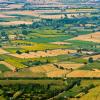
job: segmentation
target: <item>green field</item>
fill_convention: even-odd
[[[4,72],[7,71],[11,71],[8,67],[2,64],[0,64],[0,71]]]
[[[99,93],[100,81],[99,79],[80,79],[74,78],[76,79],[70,79],[70,78],[66,80],[60,79],[61,78],[51,79],[46,78],[38,79],[40,78],[34,79],[20,79],[21,78],[14,80],[15,79],[1,80],[0,79],[0,84],[2,88],[0,89],[0,93],[1,97],[5,99],[9,98],[9,97],[18,99],[23,98],[31,98],[40,100],[44,99],[59,100],[67,99],[72,100],[76,100],[78,98],[80,100],[91,100],[91,97],[94,98],[93,100],[96,100],[94,99],[100,97]],[[10,91],[8,92],[12,95],[10,95],[5,91]],[[6,96],[6,97],[4,96],[5,94]],[[95,90],[95,94],[94,92]],[[34,96],[33,94],[34,92]],[[31,97],[30,95],[31,93]],[[98,100],[100,99],[96,99]]]

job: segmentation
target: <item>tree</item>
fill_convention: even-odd
[[[16,52],[17,54],[21,54],[23,53],[19,50],[17,50]]]
[[[28,50],[26,51],[24,52],[28,54],[29,54],[29,50]]]
[[[22,34],[25,35],[27,35],[28,34],[27,30],[22,30]]]
[[[94,61],[92,57],[91,56],[88,60],[89,63],[93,63]]]

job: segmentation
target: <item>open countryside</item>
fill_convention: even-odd
[[[100,0],[0,0],[0,100],[99,100],[100,98],[100,67],[100,5]]]

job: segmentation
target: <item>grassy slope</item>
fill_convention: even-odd
[[[11,71],[8,67],[2,64],[0,64],[0,71]]]

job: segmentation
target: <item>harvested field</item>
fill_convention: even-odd
[[[61,62],[63,63],[58,63],[57,65],[62,67],[66,69],[72,69],[70,68],[75,69],[82,67],[84,64],[76,63],[70,62],[64,63],[66,62]]]
[[[11,16],[3,14],[0,14],[0,18],[14,18],[16,16]]]
[[[29,71],[36,72],[45,72],[46,73],[51,72],[55,70],[58,70],[56,67],[51,64],[47,64],[49,65],[45,65],[33,67],[28,68],[31,70]]]
[[[8,63],[4,61],[0,61],[0,64],[2,64],[8,67],[9,69],[14,70],[15,70],[16,67],[15,67]]]
[[[71,40],[79,40],[86,41],[90,41],[98,43],[100,43],[100,32],[96,32],[94,33],[89,34],[87,35],[81,35],[77,37],[70,39]]]
[[[51,42],[51,44],[63,45],[67,44],[71,44],[72,43],[64,42]]]
[[[75,71],[74,71],[68,74],[66,77],[100,77],[100,72],[98,71],[94,71],[82,70],[77,70]]]
[[[27,72],[5,72],[3,75],[3,77],[46,77],[45,74],[41,73],[37,73]]]
[[[13,21],[9,22],[0,22],[0,25],[14,25],[27,24],[32,24],[32,22],[24,21]]]
[[[57,14],[57,15],[52,13],[51,15],[47,14],[38,16],[41,18],[50,19],[58,19],[65,18],[65,15],[63,14]],[[73,18],[73,16],[76,17],[80,16],[78,15],[80,14],[67,14],[68,19],[69,18]]]
[[[95,55],[87,57],[82,58],[85,59],[89,59],[91,57],[95,60],[99,60],[100,58],[100,53],[99,55]]]
[[[57,70],[55,71],[54,71],[47,73],[47,77],[62,77],[66,75],[66,73],[69,73],[65,70]]]
[[[72,50],[64,49],[66,50],[58,49],[56,50],[47,50],[46,52],[44,51],[31,52],[28,54],[24,53],[19,55],[20,54],[9,54],[9,55],[19,58],[35,58],[42,57],[55,56],[66,54],[71,53],[75,53],[76,51],[77,50]]]
[[[11,4],[6,7],[9,9],[13,9],[17,8],[21,8],[25,5],[19,4]]]
[[[1,48],[0,49],[0,54],[4,54],[9,53]]]
[[[19,9],[23,7],[23,4],[10,4],[5,6],[1,8],[0,9],[1,10],[6,10],[17,9],[15,8]]]
[[[1,13],[6,14],[10,15],[12,14],[25,15],[36,16],[37,17],[40,15],[36,13],[37,12],[27,10],[25,11],[6,11]]]
[[[34,74],[34,72],[37,73],[41,73],[39,72],[44,73],[48,76],[46,77],[61,77],[65,75],[67,71],[66,70],[62,70],[57,68],[52,64],[47,64],[49,65],[45,65],[34,67],[29,68]]]
[[[58,14],[60,15],[40,15],[40,18],[51,19],[58,19],[66,17],[62,14]]]
[[[98,10],[96,9],[69,9],[65,11],[71,13],[78,12],[90,12]]]

